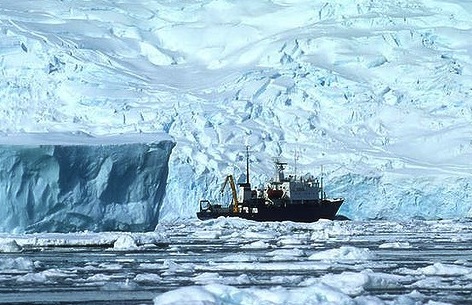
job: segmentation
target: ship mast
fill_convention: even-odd
[[[297,177],[297,161],[299,158],[298,150],[296,148],[294,155],[294,177],[295,181]]]
[[[321,173],[320,184],[321,182],[320,187],[321,199],[324,200],[325,198],[323,186],[323,179],[324,175],[323,170],[323,165],[321,165]]]
[[[246,176],[247,180],[246,178],[246,182],[249,186],[250,181],[249,176],[249,147],[247,144],[246,149]]]

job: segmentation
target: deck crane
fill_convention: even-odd
[[[220,191],[221,195],[223,195],[225,189],[227,184],[229,183],[232,195],[232,211],[233,213],[237,213],[239,212],[238,207],[239,204],[238,201],[236,188],[233,176],[230,174],[226,176],[225,182],[224,182]]]

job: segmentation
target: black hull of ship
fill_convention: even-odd
[[[323,200],[314,204],[300,203],[301,204],[293,203],[279,206],[275,205],[258,204],[254,205],[243,205],[239,212],[235,213],[229,208],[210,208],[206,210],[202,210],[196,214],[200,220],[206,220],[221,217],[237,217],[250,220],[259,221],[284,221],[303,222],[307,223],[311,222],[315,222],[321,219],[325,219],[334,220],[339,209],[344,200],[340,199],[338,200]]]

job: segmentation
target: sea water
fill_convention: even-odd
[[[434,221],[412,220],[401,222],[379,221],[320,221],[309,225],[290,222],[259,223],[245,220],[222,218],[208,221],[193,220],[158,225],[154,233],[125,233],[121,232],[57,234],[0,234],[0,304],[275,304],[461,304],[472,303],[472,221],[467,219]]]

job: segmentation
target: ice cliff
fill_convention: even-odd
[[[0,161],[2,165],[0,173],[0,232],[45,231],[49,232],[96,231],[124,230],[129,231],[148,231],[154,229],[158,221],[160,207],[165,193],[168,170],[168,160],[174,144],[168,136],[132,134],[110,137],[92,137],[77,135],[32,134],[11,136],[0,138]]]

